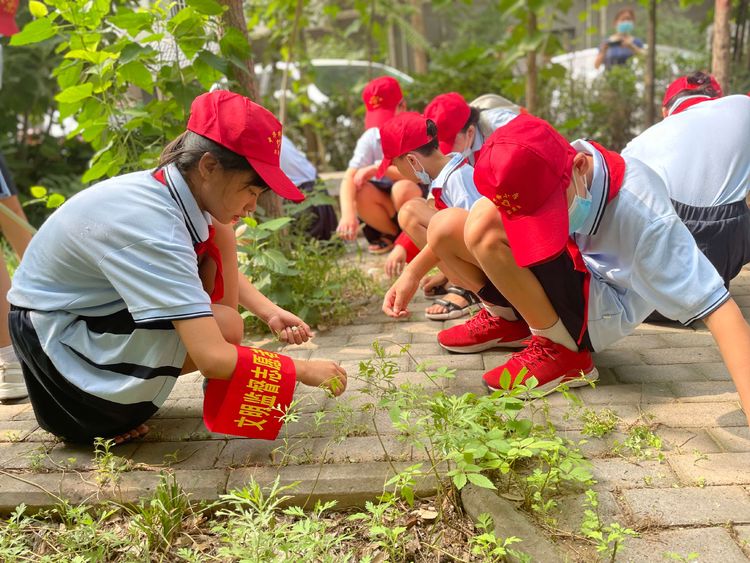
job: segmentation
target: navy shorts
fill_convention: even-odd
[[[565,251],[557,257],[551,260],[529,268],[539,281],[558,315],[571,336],[578,344],[579,349],[593,351],[587,327],[584,326],[588,301],[585,291],[585,273],[575,270],[573,261],[568,252]],[[488,284],[478,292],[479,297],[493,304],[508,307],[513,307],[510,303],[492,284]]]
[[[20,361],[31,404],[40,427],[68,442],[90,443],[97,437],[110,438],[134,429],[147,420],[156,412],[157,407],[151,402],[118,405],[87,393],[70,383],[56,368],[44,351],[31,321],[29,309],[11,306],[9,317],[10,334],[13,346]]]

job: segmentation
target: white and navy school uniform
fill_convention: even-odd
[[[32,240],[13,279],[8,299],[11,304],[10,327],[13,344],[22,365],[30,398],[40,427],[71,441],[88,441],[97,436],[109,437],[133,429],[153,415],[168,396],[186,359],[186,351],[171,321],[212,316],[210,300],[200,281],[195,247],[208,239],[210,217],[200,210],[188,186],[174,165],[164,168],[166,185],[158,181],[149,170],[108,179],[75,195],[49,217]]]
[[[452,153],[449,161],[430,185],[431,194],[435,201],[435,207],[438,211],[451,207],[469,210],[476,201],[482,198],[476,188],[473,178],[474,169],[460,153]]]
[[[750,97],[736,95],[712,100],[705,100],[667,118],[648,129],[629,143],[621,154],[642,161],[657,173],[663,181],[677,213],[692,234],[699,248],[714,265],[728,287],[730,282],[750,260],[750,213],[746,201],[750,185]],[[685,102],[695,101],[690,96]],[[682,105],[679,100],[674,107]]]
[[[378,127],[373,127],[366,130],[357,141],[353,154],[349,162],[348,167],[358,169],[377,164],[383,160],[383,154],[380,136],[380,131]],[[386,176],[370,178],[370,182],[378,188],[389,193],[394,181]]]
[[[508,108],[490,108],[488,109],[480,110],[480,123],[476,128],[475,136],[468,157],[470,166],[474,166],[484,143],[486,137],[489,137],[494,131],[507,124],[520,114]]]

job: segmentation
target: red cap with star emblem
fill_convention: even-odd
[[[295,202],[303,201],[305,197],[280,168],[279,162],[282,134],[282,126],[272,113],[245,97],[225,90],[218,90],[198,96],[193,102],[187,129],[205,137],[238,154],[245,157],[252,167],[277,195]]]
[[[19,32],[19,29],[15,21],[15,15],[18,8],[19,0],[0,0],[0,36],[5,36],[9,37]]]
[[[380,127],[395,115],[396,109],[399,104],[403,99],[403,95],[399,84],[397,80],[388,76],[383,76],[372,80],[365,87],[362,94],[362,98],[366,108],[365,123],[366,128]]]
[[[546,121],[524,113],[497,130],[486,141],[475,166],[474,179],[478,192],[493,201],[500,212],[514,259],[520,267],[528,267],[554,258],[564,250],[568,237],[568,207],[565,189],[570,186],[575,149]]]
[[[686,91],[692,91],[704,87],[708,81],[711,87],[716,91],[719,97],[723,96],[722,88],[716,79],[713,75],[704,75],[697,79],[693,75],[681,77],[675,80],[670,84],[665,92],[662,103],[662,107],[666,107],[679,93]]]
[[[457,135],[465,126],[471,114],[471,109],[462,96],[454,91],[436,96],[425,108],[424,115],[435,122],[437,126],[440,150],[445,154],[453,152],[453,146]]]
[[[381,143],[384,157],[377,172],[378,177],[383,176],[393,159],[423,146],[434,139],[427,134],[427,118],[416,112],[403,112],[387,121],[380,129]]]

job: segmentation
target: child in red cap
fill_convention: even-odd
[[[748,178],[750,171],[750,99],[743,95],[722,97],[721,88],[715,78],[701,71],[676,79],[668,88],[663,99],[664,120],[646,130],[627,145],[621,154],[640,160],[656,172],[664,182],[675,210],[695,239],[698,246],[716,268],[728,289],[730,282],[750,260],[750,213],[746,201],[750,185]],[[653,320],[664,320],[658,314]]]
[[[226,259],[218,248],[212,218],[225,225],[254,211],[259,194],[269,188],[282,197],[298,202],[305,198],[279,168],[282,127],[269,111],[243,97],[224,90],[201,95],[193,102],[186,132],[164,149],[158,169],[113,177],[77,194],[49,218],[34,237],[14,277],[9,299],[12,306],[9,321],[12,340],[21,363],[32,405],[40,427],[71,442],[89,442],[96,437],[114,438],[117,443],[142,435],[149,430],[144,423],[160,408],[180,374],[198,369],[208,380],[204,404],[204,418],[209,430],[272,440],[280,429],[280,415],[291,401],[296,379],[308,385],[325,386],[338,395],[347,386],[345,370],[331,361],[298,361],[275,353],[241,346],[244,325],[236,309],[236,254]],[[255,311],[276,331],[288,335],[300,331],[301,320],[257,294]],[[221,304],[226,294],[234,301],[234,307]]]
[[[484,311],[485,316],[439,333],[439,341],[457,351],[484,346],[518,345],[519,332],[532,333],[526,348],[483,376],[488,388],[497,390],[503,369],[514,375],[527,368],[526,378],[535,376],[542,390],[551,390],[561,383],[580,385],[597,378],[591,355],[632,332],[655,307],[685,324],[701,318],[715,337],[746,411],[750,414],[750,329],[715,269],[697,247],[688,231],[675,213],[660,177],[640,161],[623,157],[587,140],[570,144],[545,121],[524,114],[489,138],[475,169],[476,186],[485,197],[473,207],[464,225],[465,253],[440,256],[477,285],[471,288],[506,311]],[[428,230],[428,243],[439,253],[450,230],[436,215]]]
[[[390,251],[400,231],[396,217],[398,211],[405,202],[413,198],[425,197],[427,188],[405,179],[393,168],[378,173],[379,164],[383,157],[379,128],[388,120],[398,113],[405,110],[406,105],[398,82],[393,77],[383,76],[370,81],[363,90],[362,98],[366,108],[365,131],[359,139],[340,188],[341,217],[337,229],[339,236],[345,240],[354,240],[357,235],[360,217],[365,224],[365,235],[370,243],[369,252],[376,254],[382,254]]]
[[[381,138],[384,156],[381,166],[381,171],[393,163],[404,177],[425,183],[429,182],[434,200],[429,203],[421,198],[407,201],[398,213],[399,224],[421,250],[406,268],[385,297],[383,311],[390,314],[390,305],[397,295],[407,293],[412,296],[420,281],[430,269],[438,265],[439,257],[434,254],[426,243],[426,232],[430,220],[438,210],[454,207],[468,209],[480,198],[473,181],[473,169],[459,152],[446,155],[438,148],[439,132],[434,122],[417,113],[407,111],[391,119],[381,129]],[[477,303],[477,297],[455,285],[448,290],[465,300],[462,306],[446,300],[439,299],[436,306],[439,310],[427,310],[427,317],[434,320],[443,320],[461,317],[468,313],[471,305]],[[446,269],[445,274],[456,283],[459,279]]]

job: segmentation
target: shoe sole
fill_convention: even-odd
[[[523,339],[515,341],[506,342],[498,339],[474,345],[461,347],[447,346],[439,342],[440,346],[446,350],[456,353],[472,353],[479,352],[495,348],[522,348],[526,347],[529,336],[525,336]]]
[[[585,374],[576,378],[570,378],[566,381],[564,376],[540,386],[535,387],[532,391],[535,392],[541,392],[541,396],[545,396],[555,391],[557,387],[564,383],[568,388],[575,388],[587,386],[597,381],[599,377],[598,371],[595,367],[587,374]],[[483,379],[482,381],[489,391],[491,393],[500,390],[491,386]]]

